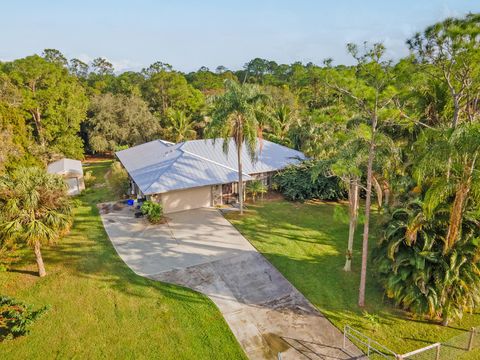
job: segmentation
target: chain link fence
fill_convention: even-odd
[[[347,325],[344,329],[344,338],[349,340],[365,353],[365,359],[375,360],[379,359],[408,360],[451,360],[459,357],[467,352],[476,348],[480,348],[480,326],[458,335],[444,342],[430,345],[405,354],[397,354],[358,331]]]
[[[457,358],[469,351],[480,347],[480,326],[472,329],[468,332],[465,332],[439,344],[438,353],[437,352],[437,348],[429,349],[424,348],[424,351],[408,356],[404,356],[400,359],[409,360],[448,360]]]

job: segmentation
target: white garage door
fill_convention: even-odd
[[[210,185],[205,187],[201,187],[183,190],[176,191],[172,191],[167,193],[163,193],[161,197],[164,210],[165,213],[169,213],[174,212],[211,206],[211,189]]]

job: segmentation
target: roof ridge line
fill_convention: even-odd
[[[181,149],[181,151],[182,151],[189,154],[204,160],[215,164],[228,169],[234,171],[238,173],[238,170],[215,161],[199,155],[194,153],[187,150]],[[242,171],[242,174],[246,175],[250,177],[250,175],[249,174]]]
[[[158,177],[160,177],[162,175],[169,169],[173,166],[176,161],[181,155],[179,155],[173,160],[171,164],[166,167],[159,175]],[[151,187],[158,179],[154,179],[150,184],[145,190],[146,191],[148,191]],[[175,150],[179,150],[179,148],[175,149]],[[170,152],[173,151],[175,151],[174,150],[170,150]],[[182,151],[181,149],[180,151]]]

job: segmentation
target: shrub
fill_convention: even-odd
[[[86,187],[90,187],[93,186],[96,180],[96,177],[94,176],[92,171],[87,171],[84,175],[84,180]]]
[[[122,197],[126,195],[128,191],[129,187],[129,179],[128,174],[119,162],[115,162],[111,164],[111,168],[106,178],[108,186],[112,189],[113,193],[117,196]]]
[[[252,196],[252,199],[255,203],[256,197],[260,194],[264,194],[268,191],[267,186],[263,184],[264,183],[260,180],[254,180],[247,183],[246,188],[247,192]]]
[[[431,320],[442,319],[442,325],[448,325],[450,320],[462,317],[463,313],[472,311],[480,305],[480,293],[479,248],[480,230],[477,219],[469,217],[463,220],[461,235],[452,248],[444,253],[444,246],[447,230],[445,225],[450,218],[446,206],[429,216],[424,210],[426,205],[419,199],[414,199],[393,209],[383,225],[383,234],[380,242],[374,250],[372,255],[376,275],[384,289],[386,296],[394,301],[396,305],[418,316],[428,316]]]
[[[13,263],[17,262],[19,259],[17,248],[17,245],[12,241],[4,241],[3,244],[0,244],[0,272],[8,270],[9,266]]]
[[[289,200],[306,200],[310,199],[331,200],[340,200],[346,197],[345,191],[341,186],[339,178],[332,176],[328,176],[326,170],[328,167],[326,163],[316,163],[312,161],[306,161],[300,164],[289,166],[274,176],[275,185],[282,194]]]
[[[29,328],[30,325],[48,310],[48,307],[43,307],[34,311],[31,306],[7,296],[2,296],[0,299],[0,341],[16,338],[16,337],[28,334]]]
[[[144,215],[146,215],[148,220],[152,223],[158,223],[162,220],[163,214],[163,210],[162,205],[158,203],[153,201],[145,201],[141,207],[141,210]]]

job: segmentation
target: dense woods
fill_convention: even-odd
[[[81,159],[87,154],[108,153],[158,138],[175,142],[213,135],[223,137],[227,135],[219,120],[224,114],[244,112],[247,130],[239,137],[251,145],[251,138],[258,136],[303,151],[311,160],[300,169],[288,169],[278,184],[292,200],[323,196],[327,200],[346,198],[349,204],[350,236],[345,240],[346,258],[345,270],[351,271],[353,234],[357,229],[359,211],[364,212],[362,275],[358,304],[364,307],[367,264],[375,268],[386,295],[402,308],[448,323],[453,318],[480,305],[480,40],[480,14],[471,14],[461,19],[446,19],[407,40],[411,55],[397,61],[386,58],[384,44],[347,44],[347,50],[356,64],[350,66],[336,65],[332,59],[326,59],[323,64],[303,63],[279,64],[274,61],[258,58],[248,61],[241,70],[231,70],[219,65],[214,71],[204,67],[195,72],[183,73],[167,63],[157,62],[138,72],[115,73],[112,65],[106,59],[98,58],[88,65],[77,59],[67,60],[59,50],[47,49],[41,54],[0,64],[0,172],[18,174],[17,167],[35,165],[44,166],[47,162],[64,156]],[[373,239],[369,228],[371,209],[377,210],[383,222],[381,237]],[[379,242],[372,259],[368,259],[368,239]],[[238,93],[242,103],[227,98],[229,89]],[[254,96],[260,100],[254,109],[249,107]]]

